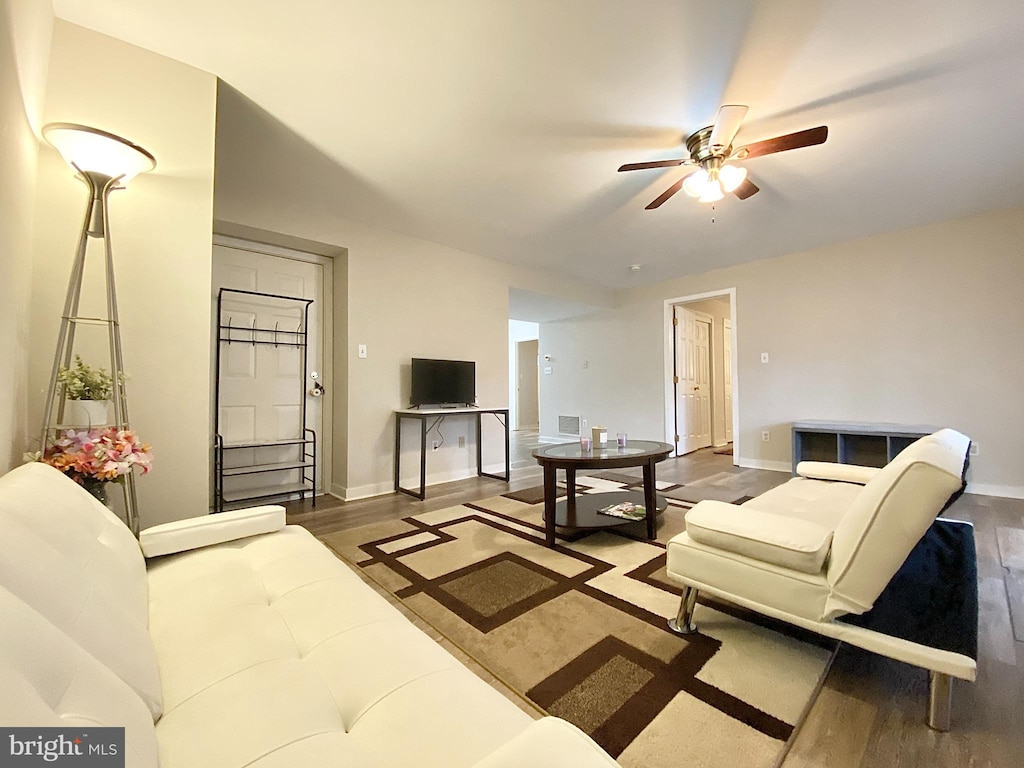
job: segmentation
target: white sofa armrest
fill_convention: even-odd
[[[833,531],[829,528],[810,521],[779,515],[748,506],[741,506],[715,501],[701,501],[686,514],[686,533],[694,542],[802,572],[816,574],[820,572],[831,546]]]
[[[175,553],[280,530],[286,523],[284,507],[277,505],[266,505],[174,521],[148,528],[140,533],[139,542],[144,556],[148,558]]]
[[[802,461],[797,464],[797,474],[810,479],[846,482],[865,485],[879,473],[879,468],[828,462],[808,461]]]
[[[620,765],[577,727],[556,717],[544,717],[532,723],[521,733],[475,764],[473,768],[545,768],[615,768]]]

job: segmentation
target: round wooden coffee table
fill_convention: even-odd
[[[646,510],[647,538],[653,540],[656,534],[656,514],[667,506],[664,499],[655,493],[655,464],[667,458],[674,449],[670,444],[653,441],[629,440],[623,448],[613,443],[595,446],[589,451],[582,451],[579,442],[545,446],[534,450],[532,455],[543,468],[544,484],[544,516],[547,547],[555,545],[555,526],[575,528],[605,528],[634,522],[596,513],[598,509],[627,500],[643,504]],[[615,492],[588,494],[576,497],[575,471],[582,469],[606,469],[642,466],[644,490],[642,496],[637,492]],[[560,468],[566,474],[567,496],[565,501],[556,503],[557,491],[556,472]]]

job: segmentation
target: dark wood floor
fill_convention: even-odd
[[[980,608],[979,675],[976,684],[954,681],[953,730],[947,734],[930,731],[924,724],[928,677],[924,671],[842,645],[819,695],[782,766],[786,768],[872,768],[879,766],[1007,768],[1024,765],[1024,501],[964,494],[946,515],[974,523],[978,555]],[[524,460],[516,461],[511,484],[481,477],[430,487],[425,502],[398,493],[349,503],[321,496],[316,511],[298,502],[289,505],[289,522],[301,524],[316,535],[446,507],[541,484],[540,472]],[[709,482],[754,496],[789,479],[784,473],[733,467],[731,457],[706,450],[658,464],[658,479],[680,483]],[[513,444],[513,457],[529,457],[529,441],[536,441],[535,432],[518,435],[519,446]],[[680,756],[680,767],[686,766],[685,754]]]

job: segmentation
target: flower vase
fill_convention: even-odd
[[[69,426],[84,427],[92,428],[109,425],[109,400],[66,400],[64,423]]]
[[[85,483],[84,487],[92,496],[109,509],[110,508],[108,488],[109,482],[95,481]]]

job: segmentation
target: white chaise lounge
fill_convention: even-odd
[[[269,507],[201,517],[144,531],[141,546],[117,518],[60,472],[42,464],[28,464],[0,477],[0,724],[6,726],[125,726],[127,766],[154,768],[274,768],[361,767],[516,768],[520,766],[610,768],[618,764],[576,727],[556,718],[533,719],[467,669],[415,627],[301,527],[285,526],[283,508]]]
[[[667,575],[685,585],[678,616],[669,625],[681,633],[696,631],[692,618],[698,590],[783,621],[928,670],[932,674],[928,724],[938,730],[949,728],[951,677],[974,681],[977,667],[975,657],[962,649],[976,647],[977,619],[977,591],[972,531],[967,523],[936,523],[936,516],[962,491],[970,442],[963,434],[945,429],[914,442],[882,469],[816,462],[800,462],[796,478],[739,506],[702,500],[686,516],[686,531],[668,542]],[[951,591],[949,620],[957,619],[954,642],[930,644],[921,640],[927,631],[893,632],[890,628],[901,623],[899,597],[889,603],[885,631],[880,631],[869,613],[924,535],[938,526],[946,525],[940,534],[963,541],[960,563],[946,564],[930,586]],[[919,616],[907,616],[908,623],[919,622]],[[940,630],[949,636],[950,625]]]

